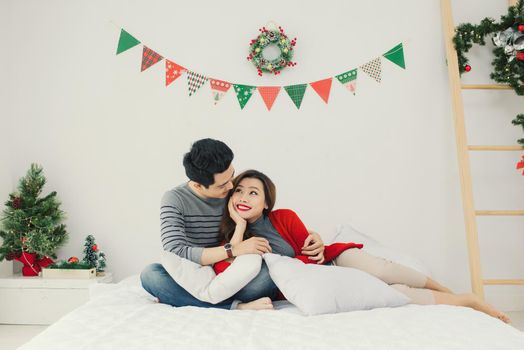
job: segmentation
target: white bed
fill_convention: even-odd
[[[114,285],[96,285],[92,288],[90,301],[64,317],[20,348],[24,350],[65,349],[228,349],[457,349],[524,349],[524,333],[491,317],[468,308],[445,306],[421,306],[411,305],[395,308],[388,308],[315,316],[304,316],[293,306],[285,302],[278,302],[276,311],[232,311],[189,307],[175,308],[157,303],[140,287],[137,275]]]

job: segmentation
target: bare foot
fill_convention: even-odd
[[[474,294],[469,294],[468,297],[471,302],[470,306],[476,310],[483,312],[493,317],[497,318],[506,323],[510,323],[511,321],[507,315],[500,311],[494,308],[494,307],[480,299],[479,297]]]
[[[271,299],[268,297],[264,297],[259,299],[258,299],[251,302],[238,304],[237,309],[240,310],[271,310],[273,309],[273,305]]]

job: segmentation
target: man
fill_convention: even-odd
[[[235,171],[232,164],[234,154],[224,142],[207,138],[195,142],[188,153],[184,156],[183,164],[189,181],[165,193],[161,202],[161,239],[164,250],[172,252],[181,257],[202,265],[211,265],[226,258],[246,254],[263,254],[272,250],[266,238],[252,237],[234,246],[222,245],[219,239],[219,227],[225,204],[225,198],[232,187],[232,181]],[[249,309],[272,309],[271,298],[276,297],[277,289],[271,278],[264,262],[260,273],[247,285],[231,298],[217,304],[212,304],[198,300],[185,290],[172,279],[161,264],[153,264],[146,267],[141,275],[142,285],[149,293],[158,298],[160,302],[176,306],[190,306]],[[308,238],[303,253],[322,262],[324,245],[318,234],[312,232]]]

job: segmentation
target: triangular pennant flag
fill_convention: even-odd
[[[405,65],[403,49],[403,45],[404,44],[400,43],[390,50],[383,55],[386,58],[392,62],[396,64],[402,68],[405,69]]]
[[[175,80],[182,75],[182,73],[186,71],[187,69],[167,59],[165,60],[166,76],[165,74],[166,83],[166,87],[170,84]]]
[[[332,83],[332,78],[328,78],[328,79],[321,80],[314,82],[310,83],[311,86],[324,101],[327,105],[329,99],[330,91]]]
[[[241,108],[242,110],[251,97],[256,88],[255,86],[244,85],[238,84],[234,84],[234,88]]]
[[[298,109],[299,109],[302,102],[305,91],[307,87],[307,84],[296,84],[298,85],[285,86],[284,88]]]
[[[141,42],[135,38],[123,29],[121,29],[117,50],[117,55],[139,44]]]
[[[269,112],[271,110],[272,106],[278,95],[281,88],[280,86],[261,86],[263,87],[258,87],[258,90]]]
[[[143,50],[142,63],[141,67],[141,71],[143,71],[147,69],[158,62],[163,59],[163,57],[154,51],[150,49],[144,45]]]
[[[357,73],[357,69],[354,69],[338,75],[336,75],[337,80],[341,83],[346,86],[347,89],[355,95],[356,93]]]
[[[198,73],[190,71],[187,71],[187,77],[189,92],[189,96],[191,96],[209,79],[206,77]]]
[[[359,67],[362,70],[375,80],[380,83],[381,79],[381,59],[382,58],[378,57],[377,58]]]
[[[224,81],[212,78],[208,80],[210,80],[210,84],[214,102],[215,106],[219,101],[227,92],[230,88],[231,87],[231,83]]]

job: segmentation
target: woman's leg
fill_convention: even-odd
[[[371,255],[360,249],[353,248],[345,251],[338,256],[335,260],[336,266],[351,267],[364,271],[376,277],[389,284],[401,284],[418,288],[425,288],[450,293],[451,291],[437,282],[417,271],[408,267],[401,265],[385,259]]]
[[[440,304],[469,307],[482,312],[499,319],[506,323],[511,322],[508,316],[482,300],[474,294],[459,294],[461,295],[420,288],[412,288],[405,285],[395,284],[390,286],[409,297],[413,304],[425,305]]]

